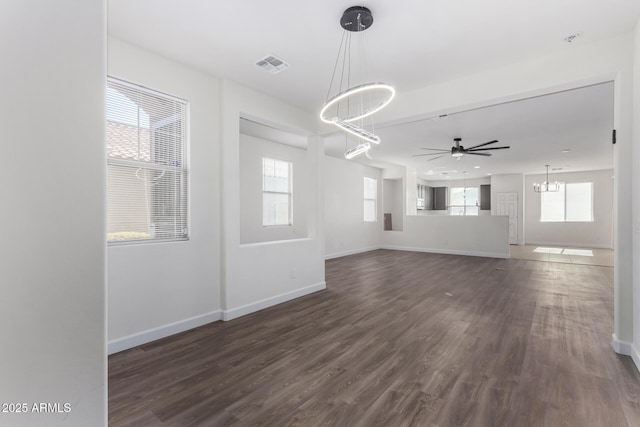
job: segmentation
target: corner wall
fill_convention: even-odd
[[[221,84],[221,126],[222,148],[223,275],[222,289],[223,319],[229,320],[287,300],[326,288],[324,280],[324,226],[323,169],[324,151],[322,139],[318,137],[310,137],[307,149],[308,178],[310,197],[307,212],[308,238],[249,244],[240,244],[240,186],[238,178],[240,171],[240,138],[239,117],[252,117],[275,128],[301,135],[311,135],[316,131],[317,120],[312,115],[225,79]]]
[[[382,243],[381,238],[383,226],[382,193],[383,182],[380,169],[363,165],[352,161],[325,156],[325,245],[327,259],[378,249]],[[363,217],[364,177],[376,178],[377,182],[377,192],[378,202],[376,222],[364,222]]]
[[[188,122],[189,142],[189,241],[108,246],[108,324],[109,354],[220,319],[220,210],[219,101],[219,81],[208,75],[110,37],[108,49],[108,75],[135,83],[185,99],[189,102]]]
[[[104,108],[105,91],[106,21],[104,2],[5,0],[0,5],[0,49],[2,53],[0,111],[3,163],[0,173],[1,227],[0,234],[0,335],[3,339],[0,354],[0,403],[27,403],[26,413],[0,412],[0,426],[106,426],[105,269],[106,242]],[[60,412],[41,413],[32,411],[33,403],[57,403]]]

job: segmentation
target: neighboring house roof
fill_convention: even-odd
[[[140,128],[136,126],[110,121],[106,121],[107,158],[116,158],[130,160],[147,161],[151,161],[151,139],[149,129]]]

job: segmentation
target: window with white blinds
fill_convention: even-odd
[[[186,149],[187,102],[179,99],[113,78],[107,80],[106,103],[107,180],[107,239],[109,243],[184,240],[188,239],[188,175]]]
[[[263,159],[263,226],[288,226],[292,225],[292,162],[268,158]]]
[[[364,197],[363,198],[363,220],[366,222],[373,222],[377,221],[377,180],[373,178],[364,177],[363,180]]]
[[[541,193],[541,222],[594,222],[593,209],[593,182],[583,182],[581,183],[559,183],[559,191],[555,192],[547,192]]]

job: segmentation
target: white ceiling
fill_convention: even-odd
[[[370,150],[373,161],[358,157],[362,163],[383,167],[393,164],[413,167],[418,171],[420,179],[439,180],[445,178],[444,173],[452,179],[465,177],[472,178],[495,174],[523,173],[528,174],[545,173],[545,164],[550,164],[551,168],[562,168],[562,172],[608,169],[613,167],[613,150],[611,139],[614,99],[613,82],[568,91],[452,114],[442,118],[421,120],[388,127],[376,128],[376,132],[383,142]],[[466,154],[458,159],[449,155],[429,161],[429,156],[415,157],[411,155],[427,153],[422,147],[450,150],[454,137],[460,137],[465,148],[496,139],[500,142],[488,146],[509,146],[511,149],[490,151],[493,156],[487,157]],[[342,157],[345,150],[345,136],[337,133],[325,138],[327,154],[337,157]],[[357,144],[349,140],[349,148]]]
[[[316,114],[325,100],[343,29],[337,23],[345,8],[360,3],[351,1],[249,0],[108,0],[110,35],[221,77],[228,78]],[[369,50],[369,70],[376,79],[391,83],[402,92],[542,54],[557,52],[579,45],[629,32],[640,17],[640,0],[521,0],[459,0],[455,1],[369,0],[361,3],[373,12],[375,23],[366,33]],[[449,116],[443,119],[375,129],[384,142],[372,153],[380,165],[391,163],[413,166],[421,172],[441,168],[458,170],[480,165],[474,174],[544,171],[544,164],[568,166],[570,170],[600,169],[611,166],[612,89],[606,86],[589,88],[585,93],[563,93],[554,101],[543,97]],[[450,158],[428,162],[411,157],[420,147],[449,148],[455,136],[461,136],[466,147],[494,139],[513,147],[472,162],[468,154],[453,165]],[[278,55],[292,66],[279,74],[270,74],[254,64],[268,54]],[[329,137],[328,149],[337,155],[344,151],[344,136],[338,142]],[[570,153],[559,159],[548,154],[563,148],[572,148]],[[562,39],[576,31],[582,35],[570,44]]]

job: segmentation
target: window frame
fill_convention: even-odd
[[[181,128],[179,142],[180,161],[172,161],[173,164],[163,164],[160,160],[150,161],[135,159],[127,159],[116,156],[112,157],[107,153],[105,157],[107,170],[110,166],[136,168],[136,176],[141,170],[161,172],[161,177],[165,172],[170,172],[180,176],[178,183],[179,188],[175,194],[171,193],[174,199],[181,200],[173,208],[182,212],[181,219],[183,226],[181,235],[170,237],[151,237],[153,224],[157,222],[158,214],[153,211],[155,203],[148,208],[149,238],[133,238],[118,240],[110,240],[107,232],[107,246],[177,242],[190,241],[190,201],[189,138],[189,104],[188,100],[181,98],[125,80],[111,76],[107,76],[107,89],[113,83],[116,87],[111,86],[111,89],[118,91],[117,85],[134,91],[144,96],[156,97],[163,100],[181,105],[180,112],[153,123],[149,122],[149,141],[151,152],[155,150],[154,144],[158,143],[155,136],[163,133],[157,129],[180,122]],[[105,127],[111,121],[117,124],[130,126],[135,128],[139,134],[141,127],[139,122],[135,125],[112,120],[108,120],[107,105],[105,105]],[[130,101],[137,106],[138,111],[145,110],[133,100]],[[176,214],[172,222],[176,223]],[[109,185],[107,181],[107,191],[109,191]]]
[[[564,188],[563,209],[563,220],[544,220],[542,216],[543,213],[544,193],[540,193],[540,213],[539,222],[544,223],[590,223],[595,222],[594,201],[594,181],[581,181],[579,182],[558,182],[558,184]],[[575,184],[590,184],[590,219],[585,221],[575,220],[567,220],[567,202],[568,186],[572,185]]]
[[[272,157],[262,156],[262,197],[263,205],[262,226],[266,228],[281,227],[293,227],[293,161],[278,159]],[[288,206],[287,212],[288,214],[288,222],[279,224],[265,224],[265,213],[264,208],[265,198],[265,194],[288,194],[287,200]],[[265,166],[265,161],[268,160],[287,164],[288,172],[287,183],[288,191],[265,190]],[[274,164],[274,171],[275,169],[275,163]]]
[[[377,178],[373,178],[364,176],[363,179],[363,222],[372,223],[378,222],[378,217],[377,213],[378,209],[378,182]],[[373,181],[375,189],[373,198],[367,197],[367,190],[366,192],[367,184],[367,180]],[[367,202],[370,202],[373,201],[374,208],[373,211],[373,219],[367,219],[367,210]]]

